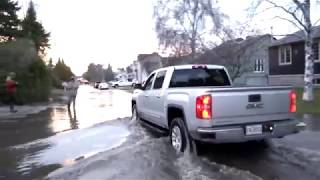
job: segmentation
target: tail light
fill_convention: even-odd
[[[196,99],[196,117],[199,119],[211,119],[212,117],[212,96],[210,95],[204,95],[202,96],[198,96]]]
[[[292,113],[296,112],[297,109],[296,102],[297,97],[296,92],[292,91],[291,91],[289,95],[290,100],[289,111]]]

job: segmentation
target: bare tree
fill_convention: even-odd
[[[289,22],[304,32],[303,38],[305,42],[305,61],[304,82],[304,87],[303,100],[310,102],[314,100],[313,84],[314,74],[314,59],[312,47],[313,42],[312,37],[313,28],[312,27],[310,12],[310,0],[292,0],[291,4],[286,6],[280,5],[274,1],[270,0],[258,0],[256,6],[256,7],[260,6],[264,1],[272,6],[267,9],[276,8],[281,10],[292,18],[288,18],[280,16],[275,17]]]
[[[266,47],[264,41],[271,36],[262,35],[260,36],[256,36],[250,37],[245,40],[241,38],[228,40],[210,50],[207,50],[204,54],[200,56],[198,61],[201,63],[212,63],[225,66],[228,70],[230,74],[232,80],[234,80],[242,75],[247,72],[252,72],[253,66],[251,60],[256,53],[258,51]],[[229,34],[233,37],[235,35]]]
[[[156,30],[158,37],[160,45],[166,49],[177,50],[176,47],[178,47],[178,53],[182,48],[182,51],[186,52],[190,51],[191,55],[194,56],[198,48],[202,42],[202,36],[208,33],[208,29],[210,29],[209,33],[210,32],[217,32],[221,27],[222,22],[222,18],[221,14],[219,10],[213,6],[213,0],[158,0],[154,8],[154,17],[156,21]],[[207,21],[211,20],[213,27],[207,28]]]
[[[169,56],[173,56],[178,57],[184,56],[190,54],[190,48],[188,45],[188,35],[187,35],[182,32],[176,30],[170,29],[164,29],[166,30],[159,31],[158,34],[159,41],[160,47],[163,51],[171,50],[171,52],[169,52]]]

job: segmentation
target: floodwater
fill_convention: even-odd
[[[143,127],[138,123],[129,123],[128,127],[131,133],[125,143],[119,147],[96,156],[91,159],[85,160],[68,169],[61,169],[50,174],[48,178],[61,180],[74,179],[78,179],[82,180],[91,179],[110,179],[114,180],[129,179],[154,180],[169,179],[186,179],[190,180],[199,179],[233,179],[237,180],[242,179],[260,179],[273,180],[282,179],[286,180],[299,179],[315,180],[320,179],[320,173],[318,170],[320,166],[319,139],[319,128],[313,127],[319,120],[317,116],[310,117],[302,120],[308,124],[306,130],[301,133],[280,139],[275,139],[264,142],[253,142],[234,144],[203,145],[199,156],[188,153],[177,155],[170,146],[168,137],[163,136]],[[313,144],[317,144],[319,146],[309,147]]]
[[[82,159],[89,157],[98,153],[118,146],[126,141],[126,137],[130,134],[126,126],[120,123],[116,123],[116,125],[108,125],[103,123],[120,118],[131,116],[131,94],[117,90],[110,90],[102,91],[94,89],[89,86],[81,86],[79,90],[75,108],[68,109],[64,103],[56,103],[52,105],[47,109],[37,114],[31,115],[21,118],[1,117],[0,124],[0,179],[32,179],[44,177],[50,172],[60,167],[69,166]]]
[[[253,142],[233,144],[202,145],[199,156],[190,153],[176,154],[171,147],[168,137],[156,133],[125,117],[131,116],[131,94],[118,90],[99,91],[87,86],[81,86],[75,109],[68,111],[66,106],[62,104],[56,104],[41,113],[29,116],[20,122],[19,119],[8,119],[0,123],[0,179],[42,179],[46,177],[50,179],[78,179],[82,180],[93,179],[97,180],[104,179],[120,180],[125,179],[149,180],[176,179],[188,180],[203,179],[224,179],[231,180],[264,179],[268,180],[287,179],[320,179],[320,115],[300,115],[296,117],[307,124],[305,130],[298,134],[288,136],[282,139],[275,139],[264,142]]]

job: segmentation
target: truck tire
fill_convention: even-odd
[[[189,136],[184,122],[182,118],[178,117],[173,119],[170,128],[170,141],[173,148],[178,152],[184,152],[186,149],[189,143]]]

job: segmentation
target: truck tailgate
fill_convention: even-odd
[[[291,91],[290,87],[249,87],[243,87],[239,88],[219,88],[208,91],[211,93],[213,100],[212,99],[213,122],[214,125],[233,124],[238,124],[252,122],[289,119],[293,115],[289,112],[290,100],[290,95],[289,97]]]

